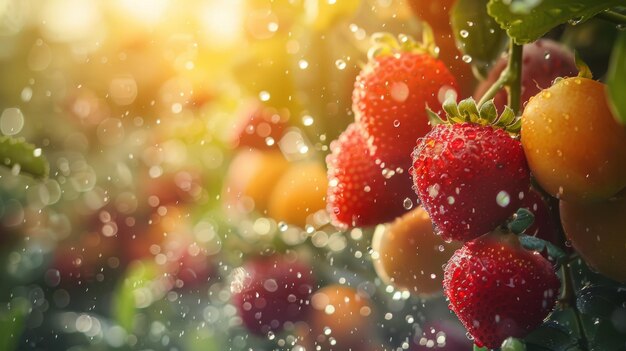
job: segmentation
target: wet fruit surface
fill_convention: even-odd
[[[454,254],[445,268],[444,291],[450,302],[450,306],[473,337],[477,345],[495,349],[509,336],[522,337],[541,324],[543,320],[552,310],[557,299],[560,283],[550,263],[538,253],[527,250],[521,247],[515,235],[495,232],[469,242]]]
[[[416,191],[424,207],[428,212],[439,233],[446,239],[465,241],[475,238],[492,230],[502,223],[518,209],[525,192],[529,190],[530,182],[528,167],[520,143],[511,137],[503,130],[466,123],[449,125],[442,124],[435,127],[430,133],[420,140],[413,154],[414,166],[412,173]]]
[[[314,344],[320,346],[324,349],[335,351],[353,349],[361,349],[372,343],[373,339],[372,333],[374,326],[375,317],[372,303],[367,296],[350,287],[333,284],[316,291],[311,298],[310,338]]]
[[[621,283],[626,283],[626,238],[624,234],[626,230],[626,198],[622,197],[598,203],[588,204],[580,204],[564,201],[560,202],[561,221],[568,240],[585,261],[596,271]]]
[[[401,289],[406,289],[419,296],[426,297],[442,292],[443,267],[456,249],[461,248],[459,243],[447,243],[439,236],[435,234],[429,216],[423,208],[419,207],[397,219],[383,231],[377,231],[373,239],[372,248],[378,255],[374,262],[374,266],[379,277],[385,282]]]
[[[388,167],[402,167],[407,168],[410,163],[410,155],[416,139],[426,134],[430,129],[429,123],[425,108],[428,106],[435,111],[441,112],[441,104],[448,93],[456,89],[456,82],[443,63],[427,54],[402,53],[377,56],[367,64],[356,79],[353,95],[353,107],[355,114],[355,120],[361,127],[364,135],[374,157],[387,163]]]
[[[562,80],[533,97],[528,103],[523,113],[522,122],[521,141],[532,173],[542,188],[552,195],[566,201],[596,201],[606,199],[616,194],[626,186],[626,130],[616,122],[606,102],[605,86],[601,83],[585,78],[574,77]]]
[[[296,322],[306,317],[308,312],[312,290],[314,286],[314,281],[310,268],[304,264],[285,257],[277,256],[269,256],[249,261],[244,267],[234,273],[231,284],[231,290],[233,294],[233,302],[237,308],[244,325],[252,332],[260,334],[282,330],[286,322]]]
[[[326,206],[327,181],[325,168],[322,164],[315,162],[295,163],[278,179],[270,196],[270,200],[268,206],[268,215],[278,221],[282,221],[302,227],[306,225],[308,216],[315,214],[317,211],[324,210]]]
[[[411,182],[408,172],[391,168],[382,168],[369,153],[365,139],[357,124],[351,124],[338,139],[331,144],[331,155],[327,156],[328,176],[329,185],[327,198],[328,210],[333,220],[335,225],[346,227],[373,225],[386,222],[391,220],[407,211],[406,203],[413,204],[414,195],[411,189]]]

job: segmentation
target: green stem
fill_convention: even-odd
[[[588,340],[580,312],[577,307],[576,302],[576,295],[574,290],[573,279],[571,271],[569,264],[565,264],[561,266],[561,271],[564,282],[563,283],[563,291],[560,300],[562,306],[571,308],[575,316],[575,321],[581,344],[587,349],[588,349],[589,344]]]
[[[570,255],[569,259],[561,265],[562,287],[561,295],[559,299],[559,304],[562,309],[571,308],[575,316],[576,328],[580,337],[580,342],[585,347],[585,351],[589,349],[589,344],[588,340],[580,312],[577,307],[577,299],[571,265],[571,261],[573,257],[578,257],[577,253]],[[559,206],[559,200],[553,199],[549,205],[550,210],[556,221],[560,224],[561,222]],[[562,225],[559,225],[558,228],[559,243],[563,243],[567,240]]]
[[[510,76],[507,86],[508,92],[508,106],[514,111],[516,116],[520,114],[521,100],[521,78],[523,46],[512,43],[511,44],[509,55],[509,59],[507,68]]]
[[[618,25],[626,25],[626,15],[613,11],[607,10],[596,15],[598,18],[614,23]]]
[[[508,95],[509,99],[508,104],[517,116],[519,114],[521,95],[521,76],[522,58],[523,46],[515,44],[511,39],[509,51],[507,67],[503,70],[499,78],[487,91],[481,98],[478,104],[479,107],[487,101],[494,98],[501,89],[506,87],[508,91]]]

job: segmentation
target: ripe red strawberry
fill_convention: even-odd
[[[415,198],[410,177],[408,172],[397,173],[393,170],[382,168],[369,153],[364,136],[356,124],[351,124],[337,139],[331,143],[331,153],[327,158],[329,186],[328,190],[327,203],[328,210],[335,225],[341,227],[365,226],[378,224],[389,221],[405,213],[411,207],[406,205],[407,199]]]
[[[450,90],[456,90],[457,83],[443,62],[426,53],[400,51],[392,54],[382,54],[371,59],[356,78],[352,99],[356,122],[361,126],[371,151],[376,158],[383,160],[395,158],[400,162],[394,166],[408,167],[410,163],[410,154],[417,138],[424,136],[431,129],[425,108],[428,106],[436,112],[441,113],[441,104]]]
[[[419,141],[413,155],[413,162],[412,174],[416,192],[424,207],[429,214],[438,232],[446,239],[465,241],[473,239],[494,229],[514,213],[520,206],[524,193],[528,191],[530,184],[529,170],[520,142],[512,138],[502,129],[470,123],[440,124]]]
[[[454,312],[474,338],[476,345],[491,348],[499,348],[503,340],[510,336],[523,337],[541,324],[554,307],[558,294],[560,283],[550,263],[537,252],[528,251],[521,246],[517,237],[510,233],[494,232],[467,243],[452,256],[445,269],[444,278],[444,291],[449,301],[449,308]]]
[[[275,147],[282,136],[289,117],[288,111],[284,110],[279,110],[258,104],[254,104],[244,109],[241,117],[234,126],[231,143],[233,148],[244,147],[265,150],[270,149]]]

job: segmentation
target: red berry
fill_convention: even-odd
[[[553,308],[557,299],[560,283],[550,263],[537,252],[528,251],[523,248],[514,234],[494,232],[464,244],[463,248],[457,250],[446,266],[444,277],[444,291],[449,301],[449,308],[454,312],[474,338],[476,345],[491,348],[498,348],[507,337],[522,337],[540,325]]]
[[[242,147],[265,150],[270,149],[275,147],[282,136],[287,124],[289,118],[289,114],[287,110],[279,110],[258,104],[254,104],[245,109],[240,118],[233,127],[232,141],[231,142],[233,148]]]
[[[537,94],[544,88],[550,87],[555,79],[559,77],[571,77],[576,76],[578,72],[573,53],[568,50],[560,44],[548,39],[542,39],[533,43],[524,45],[522,63],[521,90],[521,100],[524,105],[532,96]],[[507,59],[503,56],[494,66],[490,72],[486,80],[477,87],[474,97],[479,100],[486,91],[493,85],[507,65]],[[494,102],[498,110],[501,111],[507,101],[507,92],[503,89],[494,97]]]
[[[530,178],[528,167],[520,142],[510,137],[504,130],[469,123],[437,125],[432,131],[419,141],[413,155],[414,161],[412,172],[416,192],[424,207],[428,212],[438,232],[446,239],[465,241],[473,239],[494,229],[500,225],[520,207],[520,199],[529,188]]]
[[[255,259],[249,262],[236,273],[231,288],[233,292],[233,301],[245,326],[252,332],[259,334],[282,330],[286,322],[296,322],[304,319],[308,311],[310,296],[313,288],[314,282],[310,267],[300,262],[291,260],[284,256],[269,256]]]
[[[411,207],[409,202],[414,195],[409,174],[401,169],[397,170],[385,169],[370,155],[364,138],[357,124],[351,124],[331,145],[331,154],[327,157],[328,175],[329,183],[327,199],[328,210],[335,225],[341,227],[365,226],[374,225],[392,220],[406,212]]]
[[[410,154],[417,138],[424,136],[430,129],[429,121],[425,108],[428,107],[441,114],[441,105],[449,89],[456,89],[456,81],[443,63],[427,54],[401,52],[391,55],[383,55],[376,57],[367,64],[357,77],[353,94],[353,106],[356,121],[362,128],[371,151],[377,158],[389,163],[390,159],[395,157],[399,164],[389,165],[395,167],[399,166],[404,167],[410,164]]]

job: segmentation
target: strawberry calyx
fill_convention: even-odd
[[[427,111],[431,125],[465,123],[471,123],[485,126],[490,125],[494,127],[503,129],[513,135],[518,135],[521,128],[521,119],[517,117],[512,109],[506,106],[499,116],[493,99],[489,100],[482,104],[479,108],[476,102],[472,97],[462,100],[458,104],[453,97],[448,97],[445,101],[442,106],[446,114],[447,120],[443,120],[433,111],[427,107]]]
[[[420,42],[416,41],[412,36],[405,34],[399,34],[396,39],[391,33],[385,32],[377,32],[372,34],[371,39],[372,45],[367,54],[369,60],[372,60],[378,57],[400,53],[428,54],[435,58],[438,56],[439,49],[436,45],[432,29],[425,23],[422,30],[422,41]]]
[[[506,224],[507,229],[506,233],[514,233],[522,247],[528,250],[542,252],[546,251],[548,255],[555,260],[557,266],[561,265],[567,258],[567,254],[562,249],[548,241],[534,236],[525,234],[525,231],[534,223],[534,214],[525,208],[520,208],[512,217],[510,221]]]

